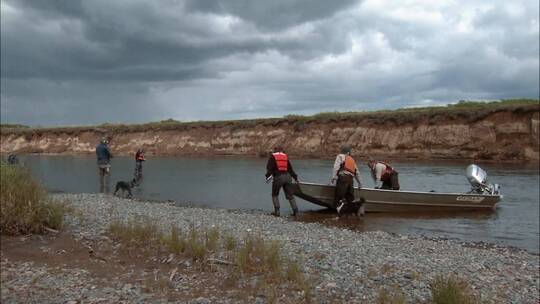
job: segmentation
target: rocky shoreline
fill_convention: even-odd
[[[111,221],[144,218],[150,220],[166,231],[173,224],[182,229],[212,227],[229,232],[238,239],[243,239],[247,233],[259,235],[265,239],[280,240],[286,255],[302,261],[307,275],[313,279],[313,302],[318,303],[375,303],[383,287],[401,290],[408,303],[428,303],[431,297],[430,285],[438,275],[447,276],[452,274],[467,281],[473,293],[481,298],[483,303],[539,303],[539,256],[525,251],[496,246],[473,246],[455,240],[433,239],[390,234],[385,232],[360,232],[324,226],[316,223],[302,223],[286,217],[276,218],[269,215],[218,209],[204,209],[192,207],[180,207],[171,203],[159,203],[124,199],[102,194],[55,194],[54,198],[66,201],[73,210],[66,218],[66,231],[73,240],[84,243],[108,241],[107,232]],[[75,266],[52,267],[46,263],[36,264],[31,260],[8,258],[4,244],[2,248],[1,303],[134,303],[163,302],[167,300],[153,293],[144,291],[138,283],[127,283],[121,280],[99,277]],[[236,303],[238,299],[218,290],[182,299],[181,303]],[[194,274],[184,276],[182,285],[186,288],[200,279]],[[264,295],[244,299],[249,303],[268,303]],[[277,298],[277,302],[292,302]]]

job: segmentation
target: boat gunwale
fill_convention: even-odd
[[[461,196],[465,195],[467,196],[480,197],[491,197],[496,198],[503,199],[503,195],[499,194],[486,194],[464,193],[460,193],[438,192],[426,192],[422,191],[394,190],[383,189],[363,188],[354,187],[355,190],[364,191],[362,190],[369,191],[383,192],[400,193],[420,194],[435,195]],[[315,183],[305,182],[301,181],[303,182],[298,182],[298,186],[304,185],[321,186],[335,187],[335,186],[327,184]]]

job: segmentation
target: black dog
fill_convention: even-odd
[[[136,180],[134,179],[130,182],[122,181],[118,181],[116,184],[116,188],[114,194],[115,196],[119,190],[122,190],[122,192],[124,195],[126,191],[128,193],[127,197],[130,198],[132,197],[132,193],[131,190],[136,183]]]
[[[351,203],[343,203],[339,206],[336,209],[339,217],[346,214],[354,214],[357,216],[361,215],[362,216],[364,215],[363,204],[365,203],[365,199],[363,197],[358,200],[354,201]]]

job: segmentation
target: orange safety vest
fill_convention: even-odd
[[[348,154],[345,158],[345,160],[342,166],[343,169],[353,174],[356,174],[356,164],[354,159],[349,155]]]
[[[283,172],[287,172],[288,170],[288,158],[287,154],[280,152],[275,152],[277,153],[273,153],[274,158],[275,158],[278,171]]]

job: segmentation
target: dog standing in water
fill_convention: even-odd
[[[123,181],[118,181],[116,184],[116,188],[114,194],[115,196],[119,190],[122,190],[122,194],[128,193],[127,198],[132,198],[132,194],[131,190],[136,183],[136,181],[134,178],[133,180],[129,182]]]
[[[364,206],[365,200],[364,198],[360,198],[360,200],[354,201],[351,203],[343,203],[339,206],[336,209],[337,213],[339,218],[343,215],[350,214],[354,214],[358,217],[359,215],[362,216],[364,215]]]

